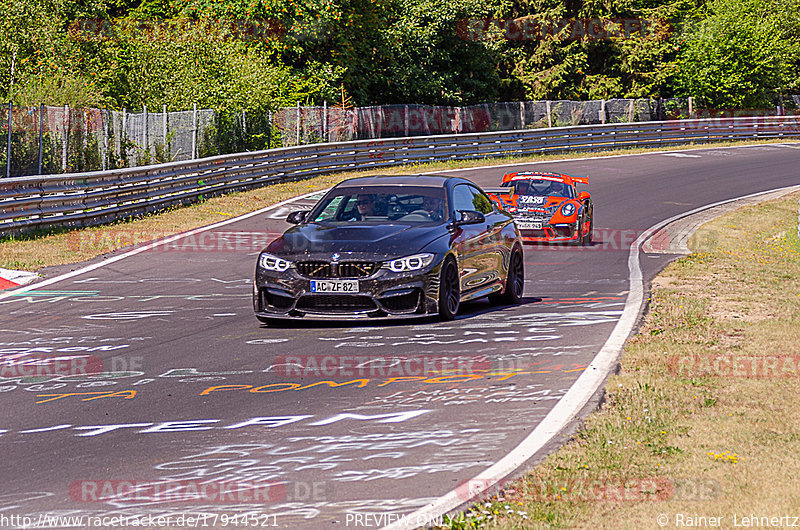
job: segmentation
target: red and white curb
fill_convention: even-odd
[[[28,284],[39,278],[37,273],[25,271],[12,270],[0,268],[0,290],[16,287]]]

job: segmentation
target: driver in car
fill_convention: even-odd
[[[423,199],[423,209],[429,216],[433,220],[441,220],[443,216],[443,202],[440,198],[429,196],[425,196]]]
[[[374,215],[375,209],[375,199],[372,195],[364,194],[359,194],[356,199],[357,215],[353,217],[353,220],[362,220],[366,217]]]

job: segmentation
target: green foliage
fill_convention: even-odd
[[[797,0],[778,2],[774,0],[712,0],[708,5],[708,14],[684,32],[685,42],[678,63],[678,86],[681,93],[697,97],[700,104],[713,108],[762,108],[774,105],[774,95],[781,90],[797,88],[800,47],[800,26],[797,15],[800,4]]]
[[[0,2],[0,99],[23,105],[47,104],[86,107],[189,109],[193,104],[234,114],[247,107],[255,116],[280,107],[340,100],[342,85],[354,105],[409,103],[464,105],[497,100],[696,96],[699,105],[722,107],[768,106],[776,90],[788,93],[800,89],[800,0],[709,0],[708,4],[687,0],[347,0],[22,0]],[[465,20],[514,18],[550,22],[567,19],[580,21],[578,27],[513,41],[497,31],[475,41],[457,32]],[[588,19],[604,21],[608,34],[599,39],[581,37],[581,25]],[[624,31],[625,20],[644,20],[646,32]],[[230,127],[219,123],[223,136]]]

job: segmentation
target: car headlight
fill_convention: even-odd
[[[573,203],[566,202],[561,208],[561,212],[563,216],[568,217],[572,216],[575,212],[575,207]]]
[[[422,253],[388,261],[385,266],[387,267],[393,272],[399,273],[413,271],[422,269],[429,265],[434,260],[434,254],[428,253]]]
[[[259,266],[264,269],[273,271],[282,272],[286,271],[291,266],[291,262],[270,254],[260,254],[259,261]]]

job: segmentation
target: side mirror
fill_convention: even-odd
[[[303,211],[295,211],[290,213],[287,217],[286,222],[293,224],[300,224],[304,222],[309,211],[305,210]]]
[[[578,195],[578,199],[581,201],[583,201],[587,199],[590,199],[591,197],[590,193],[586,191],[580,191]]]
[[[454,224],[457,226],[484,223],[486,220],[485,216],[481,213],[477,211],[471,210],[459,210],[460,218],[458,218]]]

